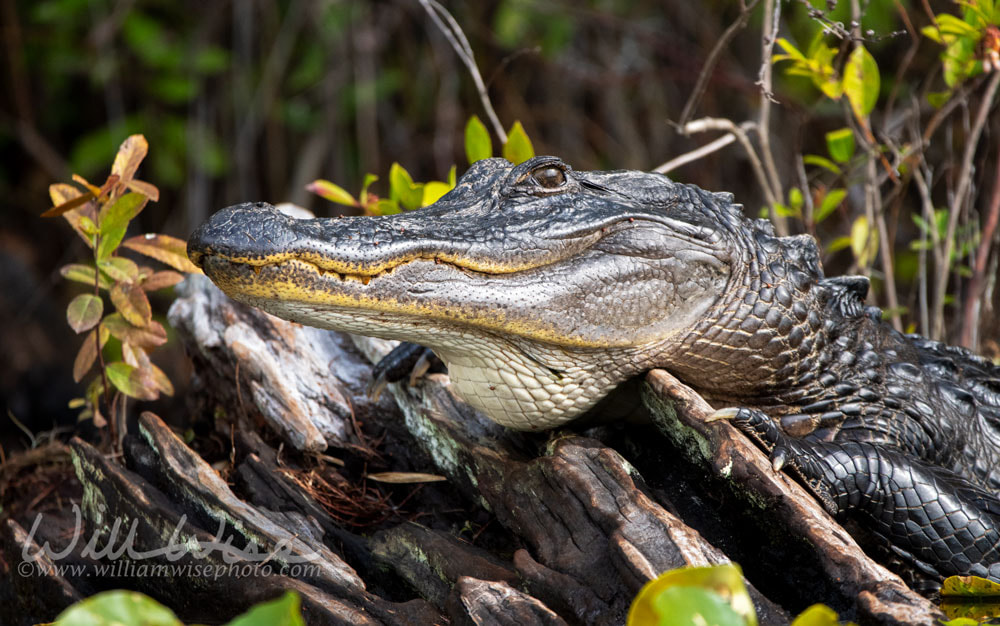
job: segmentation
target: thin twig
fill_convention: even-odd
[[[684,165],[697,160],[722,148],[736,141],[735,135],[730,133],[723,136],[705,145],[667,161],[653,170],[654,172],[665,174]]]
[[[468,69],[475,85],[485,112],[491,123],[496,134],[502,143],[507,143],[507,135],[493,107],[481,75],[475,61],[472,49],[462,29],[450,13],[436,0],[419,0],[421,5],[433,20],[435,24],[449,42],[456,53]]]
[[[766,180],[770,187],[771,197],[777,199],[769,203],[769,214],[778,234],[782,236],[788,235],[788,228],[784,219],[777,215],[776,203],[785,197],[778,175],[770,142],[770,103],[775,102],[772,91],[772,51],[779,30],[781,6],[780,1],[764,0],[764,26],[765,30],[762,46],[761,66],[757,83],[761,89],[758,123],[758,137],[763,167],[766,173]]]
[[[751,13],[761,0],[753,0],[749,3],[742,6],[740,16],[726,29],[709,54],[699,75],[695,85],[687,101],[677,122],[677,126],[684,126],[689,120],[705,91],[707,84],[722,53],[728,46],[733,37],[746,26]]]
[[[957,181],[957,188],[949,214],[949,219],[944,244],[943,265],[938,268],[938,277],[935,287],[934,305],[935,309],[935,337],[943,336],[943,317],[944,297],[946,293],[949,279],[950,261],[954,248],[955,233],[959,216],[971,184],[973,160],[989,111],[992,107],[997,90],[1000,85],[1000,71],[992,75],[982,100],[971,130],[966,140],[962,162]]]
[[[996,172],[993,178],[994,184],[983,230],[973,269],[966,298],[960,344],[971,349],[975,349],[978,342],[978,318],[982,303],[984,279],[994,236],[1000,216],[1000,148],[998,148],[996,163]]]
[[[733,135],[740,143],[749,158],[756,177],[764,192],[767,204],[772,207],[776,205],[777,201],[771,189],[761,161],[748,137],[746,130],[754,128],[752,123],[746,122],[742,125],[737,125],[731,120],[724,118],[702,118],[688,123],[679,131],[683,134],[693,134],[711,130],[725,131]]]

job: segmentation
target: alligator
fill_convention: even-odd
[[[536,157],[516,166],[501,158],[475,162],[452,190],[430,207],[390,216],[293,220],[266,203],[239,204],[216,213],[189,239],[188,255],[227,295],[273,314],[308,325],[406,341],[430,348],[446,365],[455,392],[494,421],[517,430],[553,429],[591,412],[614,388],[653,368],[665,369],[699,392],[769,454],[774,468],[791,470],[834,515],[851,518],[930,581],[961,573],[1000,580],[1000,367],[965,350],[897,332],[882,320],[880,309],[864,305],[869,285],[866,277],[824,277],[814,239],[806,235],[777,238],[769,221],[747,219],[730,193],[714,193],[655,174],[632,171],[582,172],[553,157]]]

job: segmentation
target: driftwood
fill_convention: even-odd
[[[202,277],[187,280],[169,316],[195,363],[196,412],[206,420],[215,415],[216,436],[232,444],[228,458],[211,466],[153,414],[144,414],[126,440],[123,464],[105,458],[81,440],[72,442],[74,465],[84,488],[83,526],[109,538],[115,520],[137,521],[136,549],[151,550],[176,542],[176,528],[188,543],[226,540],[242,551],[273,552],[268,575],[118,579],[111,586],[135,588],[159,598],[188,620],[228,619],[252,603],[293,587],[301,593],[308,623],[473,624],[623,624],[631,599],[646,581],[670,568],[728,562],[734,552],[744,558],[750,591],[763,624],[782,624],[811,602],[826,601],[848,618],[867,624],[933,624],[941,615],[934,606],[861,552],[854,540],[797,484],[771,469],[767,459],[727,423],[705,423],[711,407],[664,371],[647,375],[643,394],[657,427],[616,426],[529,436],[504,430],[479,415],[449,392],[447,376],[431,373],[412,387],[396,384],[376,402],[365,394],[372,363],[391,349],[391,343],[298,326],[234,303]],[[730,539],[728,533],[748,520],[791,545],[787,564],[758,577],[750,566],[755,551],[768,551],[781,564],[781,542]],[[363,477],[373,471],[441,473],[448,481],[376,492]],[[34,583],[63,606],[91,588],[93,581],[53,577]],[[2,531],[8,554],[19,553],[29,536],[14,522]],[[311,558],[303,574],[289,567],[299,558]],[[223,566],[221,554],[211,554],[206,561]],[[808,584],[797,582],[798,572],[807,572]]]

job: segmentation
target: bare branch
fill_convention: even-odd
[[[758,124],[758,138],[761,150],[761,157],[766,176],[765,180],[770,188],[770,195],[781,200],[784,196],[782,187],[777,171],[770,142],[770,105],[774,100],[772,90],[772,51],[778,33],[781,7],[780,1],[764,0],[764,18],[765,32],[762,44],[762,57],[758,81],[761,91]],[[784,236],[788,234],[788,228],[785,220],[776,215],[776,201],[771,201],[769,207],[770,217],[778,234]]]
[[[659,166],[652,171],[665,174],[691,162],[695,161],[724,147],[734,142],[736,139],[735,135],[729,133],[705,145],[677,157]]]
[[[944,299],[947,289],[950,269],[949,264],[954,248],[954,240],[959,216],[971,184],[973,160],[988,114],[994,103],[995,96],[1000,85],[1000,71],[992,75],[983,97],[971,130],[965,144],[965,149],[957,181],[957,188],[950,208],[948,226],[944,243],[943,264],[938,268],[938,278],[935,285],[934,305],[935,309],[935,337],[943,336],[943,315]]]
[[[761,0],[753,0],[748,4],[743,6],[739,17],[726,29],[713,48],[707,58],[690,95],[677,122],[678,126],[682,126],[687,123],[705,91],[708,81],[712,74],[722,52],[736,34],[746,26],[752,11]]]
[[[456,53],[468,69],[475,85],[485,112],[502,144],[507,142],[507,135],[491,103],[487,90],[475,61],[472,49],[462,29],[450,13],[436,0],[419,0],[421,5],[433,20],[435,24],[449,42]]]
[[[998,148],[996,163],[997,170],[993,178],[994,184],[990,201],[986,214],[986,220],[973,268],[973,275],[970,281],[965,306],[963,310],[963,323],[960,344],[975,351],[978,341],[978,318],[982,303],[984,279],[994,236],[1000,216],[1000,148]]]

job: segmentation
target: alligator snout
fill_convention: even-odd
[[[230,206],[215,213],[188,238],[187,253],[192,262],[201,267],[203,258],[210,255],[217,255],[246,262],[262,260],[287,243],[292,231],[289,227],[294,220],[266,202],[255,202]]]

